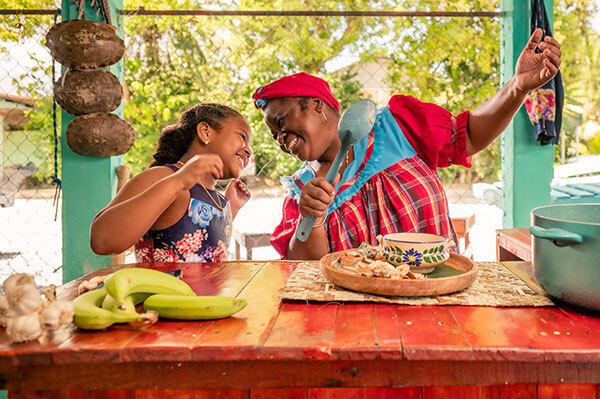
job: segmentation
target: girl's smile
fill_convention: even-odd
[[[223,124],[219,132],[215,131],[211,128],[201,132],[200,142],[210,140],[210,144],[204,144],[206,151],[218,154],[222,159],[224,166],[224,171],[223,178],[227,179],[239,177],[243,169],[248,165],[252,152],[250,147],[251,135],[251,128],[243,118],[235,116],[228,119]]]
[[[249,157],[245,155],[245,150],[243,150],[235,154],[235,156],[238,160],[240,163],[242,171],[247,165],[249,161]]]

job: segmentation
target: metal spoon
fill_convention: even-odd
[[[366,137],[373,128],[376,116],[376,104],[371,100],[366,99],[355,103],[344,112],[338,124],[338,135],[341,142],[341,146],[325,178],[331,184],[332,184],[339,170],[343,160],[350,146],[360,141]],[[316,217],[314,216],[306,216],[301,219],[296,231],[296,238],[302,241],[306,241],[313,227]]]

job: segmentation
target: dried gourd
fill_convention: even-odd
[[[116,28],[111,25],[99,22],[84,20],[68,20],[52,26],[46,35],[46,45],[50,50],[52,58],[69,69],[76,70],[86,70],[102,68],[116,63],[124,56],[125,50],[124,42],[116,33]]]
[[[135,133],[132,127],[124,120],[115,114],[99,113],[93,113],[79,116],[72,120],[67,127],[66,132],[66,138],[69,148],[74,152],[83,156],[100,157],[104,157],[120,155],[128,151],[135,141]]]
[[[54,93],[56,101],[63,109],[73,115],[80,115],[101,112],[107,113],[115,110],[121,102],[122,98],[122,87],[117,77],[113,74],[104,70],[93,70],[89,71],[67,71],[56,83],[54,87]]]

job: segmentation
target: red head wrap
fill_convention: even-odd
[[[309,74],[303,72],[283,77],[257,89],[252,97],[253,97],[256,108],[262,109],[266,104],[266,100],[275,98],[290,97],[317,97],[322,99],[325,103],[339,112],[340,108],[339,104],[333,96],[329,85],[325,80]]]

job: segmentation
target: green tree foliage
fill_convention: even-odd
[[[499,19],[479,18],[412,18],[394,20],[394,33],[390,41],[393,45],[392,54],[394,63],[390,64],[390,81],[394,92],[411,95],[423,101],[435,103],[449,110],[455,115],[466,109],[472,109],[490,97],[499,89]],[[437,170],[444,183],[455,181],[476,181],[483,179],[494,181],[500,179],[500,142],[497,140],[472,158],[473,168],[453,167]],[[497,1],[483,0],[472,0],[468,1],[443,2],[438,9],[450,11],[486,11],[498,9]],[[429,2],[417,1],[414,6],[418,9],[427,9]]]
[[[302,71],[320,75],[330,80],[344,107],[360,97],[357,85],[351,81],[347,73],[328,73],[325,64],[365,39],[378,30],[377,21],[361,18],[297,17],[264,16],[254,17],[229,17],[199,16],[178,18],[168,17],[157,18],[139,17],[127,18],[125,26],[128,49],[125,78],[129,95],[124,114],[136,129],[137,141],[125,159],[137,173],[147,166],[162,127],[169,123],[174,123],[183,109],[197,102],[219,102],[232,106],[247,116],[254,132],[253,145],[258,169],[273,178],[293,172],[300,164],[280,151],[262,121],[262,113],[255,109],[250,97],[256,88],[286,74]],[[378,6],[383,2],[346,0],[342,2],[286,1],[243,0],[238,4],[239,9],[263,10],[268,9],[283,9],[290,10],[371,9]],[[145,4],[145,8],[193,8],[192,4],[161,2]],[[208,4],[196,4],[195,7],[226,8],[227,4],[212,1]]]
[[[410,94],[422,100],[437,103],[455,114],[474,107],[496,92],[499,82],[499,19],[477,18],[408,18],[273,16],[234,17],[216,16],[129,16],[124,18],[124,35],[126,42],[124,116],[135,129],[137,137],[135,144],[124,158],[137,174],[148,166],[162,128],[177,121],[182,110],[198,102],[220,102],[236,108],[246,116],[254,130],[253,146],[259,171],[274,179],[294,171],[299,163],[280,151],[262,122],[263,114],[252,105],[251,95],[257,87],[289,73],[305,71],[327,78],[343,109],[364,96],[349,68],[341,68],[349,57],[360,64],[382,57],[390,57],[387,83],[393,93]],[[144,2],[145,9],[164,9],[317,10],[368,10],[387,9],[420,11],[435,10],[455,11],[498,10],[498,0],[405,1],[399,6],[396,1],[374,0],[239,0],[234,4],[229,0],[151,0]],[[556,0],[557,8],[555,19],[559,38],[563,43],[563,71],[569,100],[585,102],[580,89],[575,90],[577,78],[583,75],[584,65],[594,73],[598,72],[597,64],[581,62],[599,48],[597,38],[585,22],[594,10],[593,0]],[[439,170],[443,179],[472,181],[480,179],[498,180],[500,171],[499,139],[473,158],[474,169],[450,168]],[[0,36],[4,42],[22,40],[26,37],[44,38],[39,29],[46,30],[50,24],[36,19],[18,21],[14,19],[0,20]],[[59,6],[48,0],[11,0],[10,8],[51,8]],[[35,126],[46,132],[38,138],[47,146],[52,142],[51,124],[41,118],[33,118]],[[51,94],[24,87],[22,94],[39,98]],[[125,9],[136,9],[140,3],[125,1]],[[591,84],[597,91],[598,77],[592,73]],[[585,52],[577,46],[583,36],[586,44]],[[48,105],[38,110],[48,116]],[[50,64],[39,65],[49,71]],[[24,28],[15,30],[15,23]],[[582,15],[581,4],[587,10]]]
[[[52,21],[52,17],[48,16],[44,16],[37,18],[31,18],[24,16],[10,15],[0,17],[0,42],[15,42],[24,40],[26,38],[37,36],[40,30],[46,29]],[[56,9],[60,7],[60,1],[56,0],[0,0],[0,9]]]
[[[54,138],[54,126],[52,117],[53,107],[52,99],[49,97],[42,97],[36,104],[36,109],[28,114],[29,120],[25,127],[30,133],[27,138],[36,144],[37,157],[46,161],[37,166],[37,169],[31,177],[41,188],[50,185],[54,176],[55,170],[54,153],[55,149]],[[57,135],[60,134],[61,113],[58,105],[56,116]],[[56,151],[58,174],[57,178],[60,178],[60,145],[56,145]]]
[[[599,12],[600,6],[598,0],[555,0],[555,35],[561,43],[562,53],[562,64],[561,68],[565,91],[565,103],[562,133],[566,135],[566,148],[573,148],[575,140],[574,133],[577,127],[587,120],[594,119],[600,122],[600,35],[593,25],[594,17]],[[589,149],[593,152],[600,153],[600,144],[596,149],[596,142],[600,143],[600,137],[597,136],[588,143]],[[556,148],[556,160],[560,160],[560,147]]]
[[[255,88],[285,74],[302,71],[320,75],[330,81],[344,108],[363,95],[346,70],[331,72],[325,65],[343,54],[351,54],[363,63],[381,56],[393,56],[395,61],[389,72],[392,92],[412,94],[425,101],[432,101],[449,108],[472,107],[493,93],[498,83],[498,22],[485,19],[472,20],[408,18],[262,17],[243,17],[131,18],[126,21],[126,35],[131,39],[126,66],[126,80],[130,93],[130,102],[125,109],[125,115],[134,125],[139,139],[125,158],[137,172],[146,166],[160,130],[166,123],[172,123],[183,107],[198,101],[217,101],[226,103],[243,112],[249,119],[254,132],[253,144],[259,169],[272,177],[288,174],[297,168],[298,162],[281,153],[262,122],[262,114],[254,109],[250,97]],[[354,10],[379,9],[386,6],[385,2],[369,1],[323,1],[299,0],[289,1],[243,0],[238,3],[239,9],[268,10]],[[473,172],[462,172],[464,178],[497,176],[499,169],[499,144],[495,144],[480,155]],[[419,1],[410,3],[407,8],[421,10],[442,5],[449,10],[494,9],[497,5],[489,0],[438,3]],[[226,6],[212,2],[212,7]]]
[[[7,73],[2,79],[10,80],[12,86],[16,88],[17,94],[31,99],[33,104],[33,110],[25,114],[29,119],[24,128],[29,131],[27,138],[35,145],[37,153],[36,157],[45,160],[31,177],[36,185],[44,186],[51,183],[54,172],[54,156],[51,89],[49,85],[51,70],[51,64],[42,52],[28,52],[26,61],[30,68],[20,76],[11,74],[12,70],[2,70]],[[37,41],[44,42],[44,37],[47,30],[52,24],[53,16],[37,16],[8,15],[0,17],[0,55],[9,57],[16,43],[24,49]],[[60,2],[53,0],[0,0],[0,9],[57,9]],[[17,53],[23,56],[24,50]],[[57,122],[60,130],[60,118]]]

